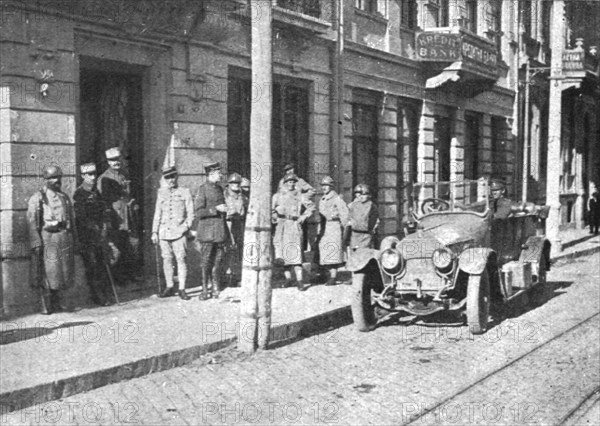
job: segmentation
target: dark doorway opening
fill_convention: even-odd
[[[369,185],[374,200],[377,201],[379,168],[378,165],[378,114],[376,105],[368,105],[356,103],[352,104],[353,112],[353,148],[352,152],[353,178],[353,187],[360,183],[365,183]]]
[[[434,123],[434,157],[435,177],[435,181],[450,181],[450,156],[451,134],[451,122],[449,118],[440,116],[435,116]]]
[[[130,188],[132,197],[136,199],[141,209],[139,217],[144,218],[144,169],[142,78],[142,70],[124,64],[81,58],[80,79],[80,104],[78,154],[78,163],[93,162],[97,165],[99,175],[108,168],[104,152],[111,147],[119,147],[123,155],[125,172],[131,181]],[[140,236],[144,229],[140,229]],[[140,226],[144,225],[142,220]]]
[[[279,180],[283,174],[283,166],[289,162],[296,164],[296,172],[301,178],[309,179],[309,91],[300,81],[285,82],[279,81],[273,83],[271,90],[273,95],[271,148],[272,152],[272,165],[252,165],[250,153],[250,121],[251,103],[258,96],[262,96],[268,93],[266,88],[252,88],[250,79],[244,76],[238,76],[241,71],[229,76],[228,89],[228,173],[237,172],[246,177],[250,178],[251,168],[272,167],[272,188],[274,192],[277,188]]]

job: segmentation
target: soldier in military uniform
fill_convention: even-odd
[[[505,198],[505,194],[506,190],[504,183],[499,180],[495,179],[490,181],[490,190],[492,197],[490,205],[494,219],[505,219],[511,214],[513,206],[517,204],[509,199]]]
[[[349,219],[347,224],[350,234],[349,248],[354,251],[359,248],[373,248],[375,243],[374,238],[376,234],[379,223],[378,212],[377,206],[371,201],[370,188],[365,184],[357,184],[354,190],[354,193],[357,199],[348,205],[349,211]]]
[[[74,275],[74,257],[76,240],[75,215],[71,201],[67,195],[61,191],[62,175],[61,169],[56,166],[47,166],[43,171],[44,187],[34,193],[28,201],[27,217],[29,226],[30,244],[32,251],[32,262],[37,278],[37,282],[41,290],[42,314],[49,314],[66,309],[61,300],[60,291],[71,286]]]
[[[97,173],[96,165],[92,163],[87,163],[80,166],[83,182],[76,190],[73,197],[76,220],[77,231],[81,244],[81,253],[85,267],[86,279],[90,289],[92,301],[96,304],[106,306],[110,304],[110,292],[108,286],[105,265],[104,251],[107,237],[106,207],[100,196],[96,187]]]
[[[108,239],[119,249],[119,258],[114,266],[113,274],[121,283],[139,280],[138,271],[140,271],[139,256],[140,251],[139,226],[139,206],[135,199],[131,197],[130,188],[130,181],[122,169],[121,151],[117,146],[106,151],[106,156],[109,167],[98,179],[97,187],[107,207],[108,219]]]
[[[248,198],[250,197],[250,181],[248,178],[242,177],[241,183],[240,186],[243,194]]]
[[[292,281],[291,272],[287,267],[293,267],[296,277],[297,287],[301,292],[309,288],[304,284],[302,267],[303,255],[303,235],[302,226],[304,222],[314,212],[314,205],[307,202],[296,189],[297,176],[293,174],[287,174],[284,179],[285,189],[273,195],[272,204],[272,221],[276,226],[273,242],[275,253],[275,260],[284,266],[284,272],[286,280],[286,285],[290,285]]]
[[[196,247],[200,254],[201,274],[203,289],[203,293],[200,297],[201,301],[209,298],[208,287],[212,285],[212,297],[218,298],[221,288],[221,265],[224,253],[224,248],[230,239],[226,222],[227,208],[223,191],[219,183],[222,177],[222,173],[220,163],[216,162],[205,165],[207,182],[200,186],[194,198],[195,215],[197,222]]]
[[[311,187],[305,180],[301,178],[296,175],[296,168],[295,164],[291,163],[286,163],[284,166],[284,176],[280,180],[278,186],[278,191],[286,191],[285,178],[290,175],[294,175],[298,181],[295,186],[295,190],[302,192],[302,191]]]
[[[225,199],[227,207],[227,214],[226,218],[231,240],[232,246],[228,253],[227,263],[229,267],[228,273],[237,277],[241,277],[241,261],[243,253],[243,244],[245,221],[248,204],[248,199],[241,189],[242,177],[237,173],[232,173],[228,179],[228,184],[225,190]]]
[[[163,261],[163,268],[167,287],[160,293],[159,297],[168,297],[174,295],[174,271],[173,258],[176,259],[179,282],[178,296],[185,301],[190,299],[185,290],[187,275],[187,266],[186,262],[187,252],[187,235],[193,224],[194,213],[193,202],[190,190],[178,186],[178,175],[175,167],[169,167],[161,171],[167,187],[160,188],[158,192],[153,222],[151,239],[153,244],[160,244]]]
[[[319,211],[321,218],[321,227],[319,243],[320,265],[329,268],[329,278],[326,285],[332,285],[336,284],[337,269],[343,262],[343,249],[342,245],[343,227],[347,222],[349,217],[349,211],[347,205],[343,200],[333,189],[334,180],[329,176],[326,176],[321,183],[323,195],[319,203]]]

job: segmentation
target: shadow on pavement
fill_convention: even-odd
[[[45,327],[41,326],[37,327],[27,327],[25,328],[17,327],[13,329],[3,330],[0,334],[0,345],[6,345],[32,339],[39,339],[44,336],[51,335],[54,331],[65,328],[69,328],[88,325],[92,323],[91,321],[84,321],[82,322],[70,322],[64,323],[56,327]],[[51,321],[46,322],[51,324]],[[10,325],[11,323],[6,324]]]

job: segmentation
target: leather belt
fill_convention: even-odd
[[[371,234],[371,231],[364,231],[360,230],[352,229],[352,232],[362,234]]]
[[[289,215],[285,215],[277,214],[277,217],[282,219],[291,220],[295,220],[299,219],[299,216]]]

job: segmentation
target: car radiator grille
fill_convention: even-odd
[[[420,280],[421,284],[421,289],[424,291],[436,291],[440,289],[444,286],[444,280],[436,274],[435,267],[431,258],[423,258],[419,259],[411,259],[407,260],[406,270],[406,274],[399,280],[397,288],[402,291],[405,290],[417,290],[417,280]]]

